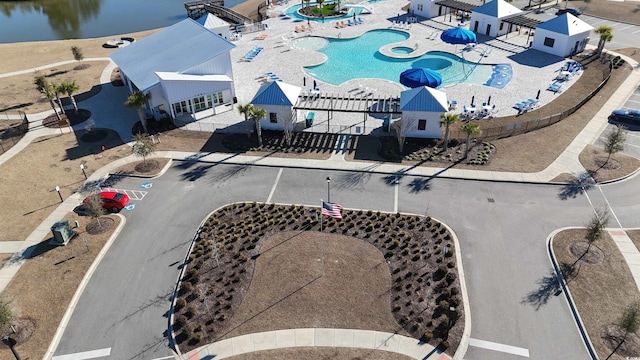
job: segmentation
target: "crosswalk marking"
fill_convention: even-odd
[[[492,342],[470,338],[469,345],[472,346],[500,352],[508,353],[524,357],[529,357],[529,353],[528,349],[513,346]]]
[[[106,348],[102,349],[89,351],[70,354],[57,356],[52,357],[52,360],[83,360],[109,356],[111,348]]]

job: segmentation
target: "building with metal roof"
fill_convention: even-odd
[[[576,17],[568,13],[566,13],[538,25],[536,29],[532,44],[532,48],[558,56],[565,57],[573,55],[582,52],[589,40],[590,33],[593,27]]]
[[[231,38],[230,25],[229,23],[225,21],[210,13],[206,13],[206,14],[197,19],[196,21],[203,26],[208,29],[217,34],[221,37],[227,40]]]
[[[301,88],[296,86],[279,81],[271,81],[262,85],[258,90],[250,103],[256,107],[266,110],[266,117],[260,121],[262,129],[277,130],[284,130],[286,125],[292,130],[297,120],[297,112],[294,108],[301,92]]]
[[[521,10],[503,0],[493,0],[489,2],[477,7],[472,10],[470,22],[471,22],[471,28],[474,32],[484,34],[493,37],[497,37],[505,34],[511,31],[510,25],[504,22],[505,19],[516,16],[522,13]]]
[[[442,130],[440,126],[440,115],[448,111],[447,96],[445,92],[427,87],[418,87],[401,92],[400,99],[400,111],[402,112],[401,119],[397,121],[396,128],[403,137],[428,138],[433,138],[438,139],[442,137]]]
[[[185,117],[189,121],[202,118],[232,109],[235,96],[235,92],[230,52],[235,45],[191,19],[186,19],[112,53],[110,57],[118,65],[122,79],[131,93],[137,90],[152,95],[146,110],[157,119],[168,116],[172,118]]]

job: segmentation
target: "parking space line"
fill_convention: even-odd
[[[110,188],[103,188],[102,191],[112,191],[119,192],[127,194],[130,198],[132,200],[141,200],[146,196],[148,192],[147,191],[131,190],[122,189]]]
[[[513,346],[492,342],[470,338],[469,345],[472,346],[486,349],[501,352],[512,354],[524,357],[529,357],[529,353],[528,349]]]

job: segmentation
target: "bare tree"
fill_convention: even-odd
[[[623,337],[619,343],[616,347],[606,359],[609,359],[620,347],[626,340],[628,335],[637,332],[640,327],[640,302],[634,302],[625,308],[619,320],[619,324],[620,328],[624,331]]]
[[[146,157],[155,153],[156,145],[150,137],[146,134],[136,134],[134,137],[134,143],[132,147],[133,154],[139,157],[143,157],[144,166],[147,166]]]
[[[407,135],[411,132],[417,130],[418,124],[418,119],[404,115],[400,119],[396,121],[390,126],[395,130],[399,146],[399,150],[401,154],[404,150],[404,145]]]
[[[605,138],[601,141],[603,142],[604,150],[608,155],[606,161],[601,165],[599,169],[603,168],[607,164],[610,159],[611,155],[623,150],[624,150],[624,143],[626,142],[627,130],[624,126],[617,125],[612,129],[606,133]]]
[[[600,209],[596,209],[594,215],[587,226],[587,231],[584,238],[588,241],[588,245],[587,249],[584,254],[588,253],[593,243],[600,239],[601,239],[603,231],[606,227],[609,221],[609,215],[606,207]]]

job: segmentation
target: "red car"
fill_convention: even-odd
[[[99,197],[102,202],[102,207],[107,210],[115,212],[122,210],[122,208],[126,207],[130,200],[129,196],[127,194],[111,191],[100,192]],[[92,196],[88,196],[90,197],[85,198],[83,202],[85,204],[90,202]]]

